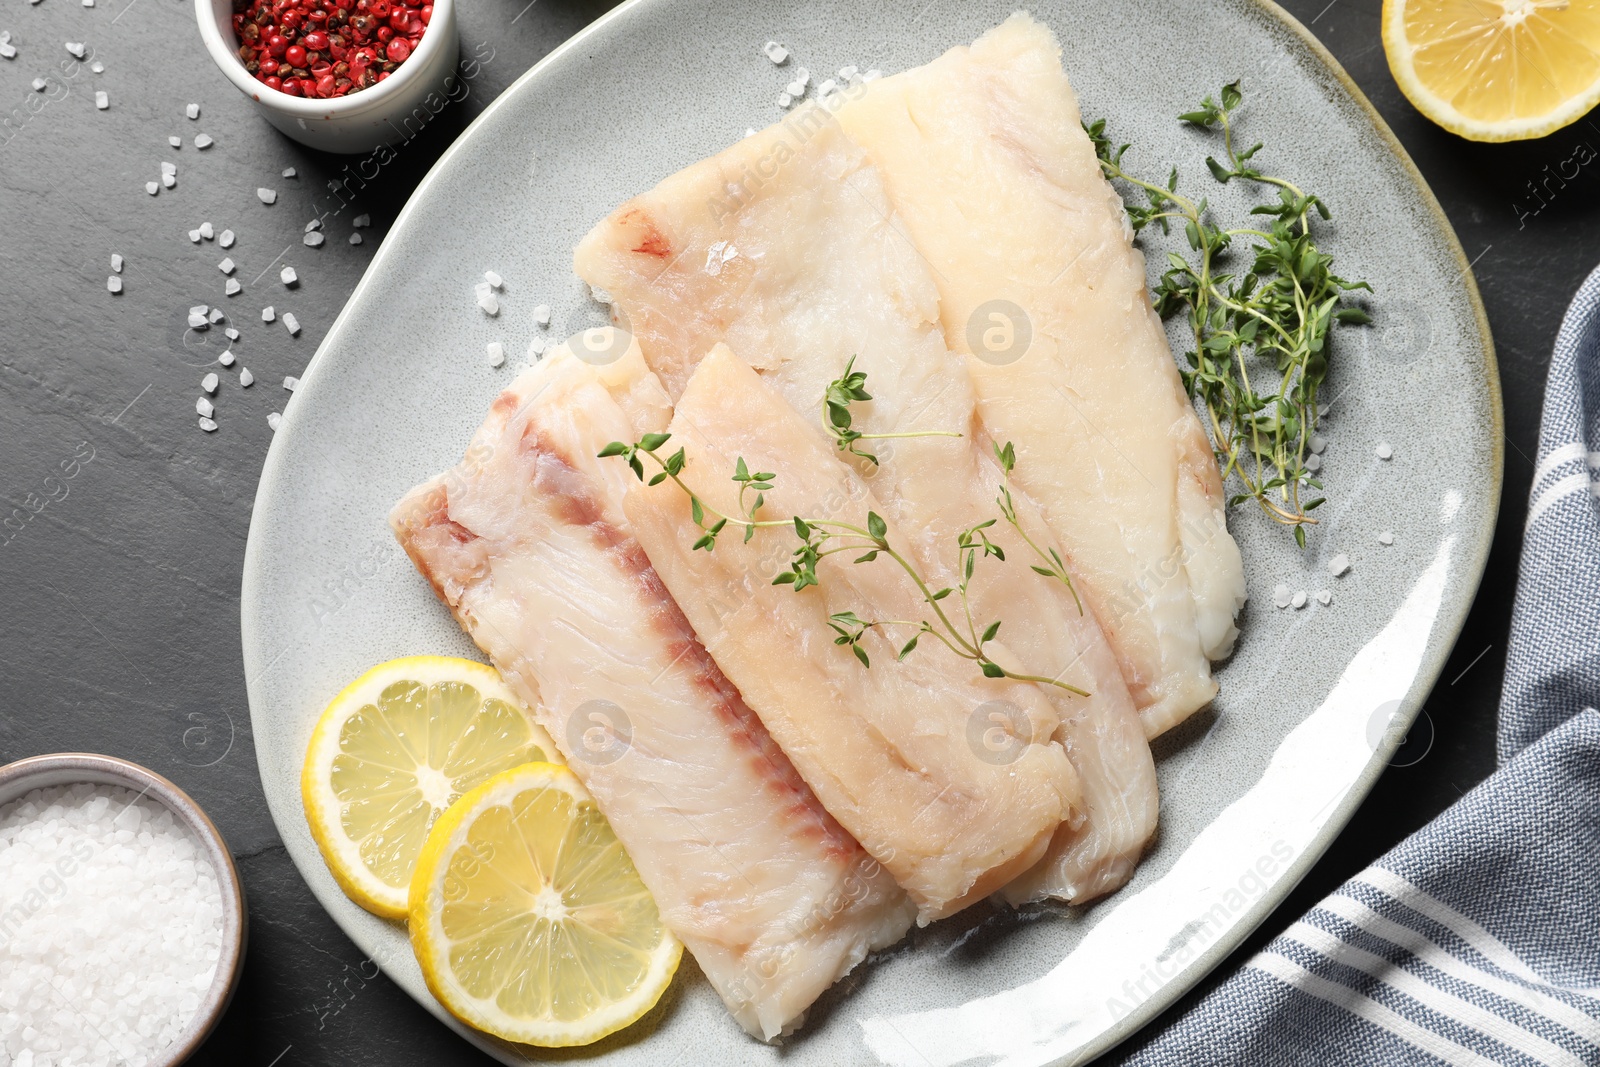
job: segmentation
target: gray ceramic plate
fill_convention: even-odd
[[[1343,274],[1373,283],[1375,326],[1347,332],[1335,352],[1325,472],[1332,500],[1308,552],[1244,509],[1233,517],[1252,592],[1238,654],[1223,669],[1215,708],[1157,744],[1162,796],[1162,833],[1131,884],[1096,907],[1006,913],[984,905],[916,934],[835,988],[781,1052],[746,1038],[690,964],[647,1020],[587,1051],[557,1055],[464,1035],[507,1062],[590,1057],[605,1064],[1028,1065],[1079,1063],[1112,1046],[1190,988],[1280,902],[1340,830],[1388,761],[1445,661],[1475,592],[1492,533],[1501,473],[1500,399],[1491,343],[1467,263],[1439,208],[1402,149],[1330,57],[1280,10],[1252,0],[1194,0],[1182,5],[1127,4],[1124,0],[1041,0],[1032,11],[1057,31],[1087,116],[1109,115],[1134,167],[1159,175],[1178,162],[1194,189],[1203,182],[1204,137],[1171,118],[1225,81],[1242,75],[1251,101],[1241,136],[1269,144],[1262,161],[1326,196],[1337,217],[1323,232]],[[312,889],[348,934],[427,1009],[442,1014],[423,986],[403,932],[348,903],[326,871],[304,823],[297,783],[305,741],[326,700],[368,665],[407,653],[476,653],[392,541],[384,516],[407,487],[459,460],[473,430],[535,336],[562,337],[604,319],[569,267],[574,242],[616,203],[776,118],[775,99],[798,64],[823,73],[851,64],[892,73],[924,62],[1001,21],[1013,5],[989,0],[757,2],[753,0],[637,0],[612,12],[524,76],[463,135],[418,189],[304,376],[264,466],[243,574],[243,638],[254,731],[265,791],[284,841]],[[488,267],[506,276],[502,314],[491,320],[476,308],[471,287]],[[1282,611],[1271,607],[1275,585],[1334,592],[1331,606]],[[774,67],[759,50],[771,38],[795,51],[788,67]],[[513,356],[499,371],[485,366],[485,343],[500,340]],[[1353,566],[1341,580],[1328,577],[1326,560],[1344,552]],[[547,332],[532,320],[538,303],[555,308]]]

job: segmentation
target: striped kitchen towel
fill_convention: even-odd
[[[1163,1032],[1125,1058],[1128,1067],[1251,1065],[1553,1065],[1583,1067],[1600,1064],[1600,710],[1600,457],[1600,273],[1597,269],[1576,295],[1557,339],[1547,389],[1537,470],[1531,496],[1499,725],[1500,769],[1450,809],[1324,900]]]

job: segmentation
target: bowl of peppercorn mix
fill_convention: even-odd
[[[270,123],[288,136],[313,148],[339,153],[362,153],[409,139],[460,93],[458,66],[459,49],[454,0],[199,0],[196,7],[201,37],[224,75],[254,101]]]

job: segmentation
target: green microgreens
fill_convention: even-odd
[[[1221,133],[1224,161],[1208,156],[1205,163],[1213,178],[1223,184],[1239,179],[1276,188],[1278,202],[1257,205],[1249,213],[1270,219],[1269,230],[1213,226],[1206,198],[1196,202],[1178,193],[1176,167],[1163,187],[1132,176],[1121,165],[1129,145],[1114,146],[1101,119],[1086,128],[1106,177],[1127,182],[1142,193],[1146,203],[1129,203],[1126,210],[1136,234],[1154,221],[1167,233],[1169,221],[1181,222],[1195,261],[1171,252],[1154,297],[1154,307],[1163,318],[1184,311],[1195,343],[1182,376],[1190,395],[1203,402],[1224,479],[1236,475],[1245,491],[1229,498],[1230,507],[1252,499],[1275,521],[1292,527],[1298,545],[1306,544],[1305,526],[1317,523],[1309,514],[1325,501],[1321,495],[1302,503],[1302,490],[1323,490],[1306,465],[1307,448],[1318,419],[1318,391],[1326,376],[1331,325],[1371,322],[1362,308],[1340,305],[1343,293],[1371,287],[1364,282],[1349,282],[1331,272],[1332,258],[1319,250],[1311,231],[1311,212],[1326,221],[1332,216],[1322,200],[1284,179],[1264,173],[1251,164],[1261,144],[1241,150],[1234,146],[1234,112],[1243,101],[1237,80],[1178,118],[1184,123]],[[1217,270],[1235,238],[1252,239],[1253,262],[1242,276]],[[1259,392],[1249,378],[1251,362],[1269,364],[1276,376],[1276,392]]]
[[[879,463],[876,455],[859,447],[859,442],[865,440],[897,439],[936,436],[961,437],[961,433],[949,431],[915,431],[894,433],[866,434],[852,428],[851,402],[870,401],[873,397],[865,390],[866,372],[853,371],[854,355],[847,362],[843,375],[828,385],[823,400],[823,422],[825,430],[835,441],[837,448],[867,461],[875,466]]]

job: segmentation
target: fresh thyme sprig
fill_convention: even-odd
[[[797,592],[818,584],[816,568],[823,558],[842,552],[860,552],[853,562],[866,565],[885,555],[906,575],[936,620],[867,620],[850,611],[831,615],[829,625],[836,632],[835,644],[846,645],[863,665],[870,668],[870,658],[860,643],[866,632],[874,628],[915,627],[915,634],[900,648],[899,660],[912,653],[923,634],[931,635],[960,657],[974,662],[986,678],[1005,678],[1051,685],[1085,697],[1089,692],[1055,678],[1012,671],[995,662],[986,647],[1000,631],[1000,619],[980,628],[971,612],[968,588],[979,558],[992,556],[1004,561],[1004,553],[984,532],[998,520],[988,520],[962,531],[958,538],[962,574],[957,586],[934,590],[912,562],[889,544],[885,520],[870,510],[864,527],[842,521],[801,518],[764,519],[757,516],[776,477],[768,472],[751,472],[741,456],[732,479],[740,485],[740,516],[725,514],[704,501],[681,477],[687,462],[682,448],[664,458],[658,452],[670,439],[670,434],[647,434],[635,443],[612,441],[597,454],[602,458],[622,456],[639,479],[645,480],[644,456],[660,469],[647,480],[652,487],[669,479],[689,497],[692,520],[701,533],[691,549],[713,551],[720,534],[730,525],[742,529],[747,543],[758,529],[789,528],[800,542],[792,553],[789,568],[772,579],[772,585],[788,585]],[[941,602],[958,593],[961,607],[960,619],[952,619]],[[754,501],[745,502],[748,491],[757,493]]]
[[[1042,576],[1061,581],[1072,594],[1081,616],[1083,611],[1081,600],[1059,553],[1053,545],[1047,552],[1037,544],[1022,527],[1017,517],[1015,505],[1009,486],[1010,476],[1016,464],[1015,449],[1010,441],[1003,446],[992,444],[995,455],[1003,471],[1003,479],[996,502],[1004,519],[1013,527],[1017,534],[1043,563],[1030,565],[1032,570]]]
[[[1317,524],[1310,513],[1323,503],[1322,484],[1306,466],[1307,447],[1318,420],[1318,390],[1326,378],[1331,325],[1370,322],[1362,308],[1340,306],[1343,293],[1371,287],[1332,274],[1332,258],[1319,250],[1311,230],[1311,213],[1326,221],[1331,217],[1325,202],[1287,180],[1261,172],[1252,162],[1262,144],[1240,150],[1234,145],[1234,113],[1243,101],[1237,80],[1178,118],[1184,123],[1221,133],[1224,160],[1206,157],[1207,169],[1220,184],[1238,179],[1274,187],[1278,200],[1251,208],[1251,214],[1270,219],[1270,228],[1222,228],[1212,223],[1206,198],[1197,202],[1177,192],[1178,172],[1173,168],[1164,187],[1133,176],[1121,164],[1129,145],[1114,146],[1101,119],[1086,128],[1106,177],[1127,182],[1141,192],[1146,202],[1126,204],[1136,234],[1154,221],[1167,233],[1169,221],[1181,222],[1195,260],[1171,253],[1155,294],[1154,306],[1163,319],[1184,310],[1195,343],[1182,378],[1191,395],[1203,402],[1224,479],[1236,475],[1245,491],[1229,498],[1230,507],[1252,498],[1273,521],[1292,527],[1298,545],[1306,544],[1305,526]],[[1254,261],[1242,276],[1217,270],[1235,238],[1251,239]],[[1272,385],[1260,390],[1251,382],[1251,364],[1264,363],[1273,370]],[[1302,502],[1302,488],[1319,493],[1314,499]]]
[[[866,373],[853,371],[854,355],[849,360],[842,376],[829,384],[823,399],[824,428],[835,441],[839,449],[878,465],[877,455],[859,448],[859,442],[865,440],[899,439],[934,436],[963,437],[961,433],[950,431],[915,431],[892,433],[865,434],[852,428],[851,402],[869,401],[873,398],[865,389]]]

